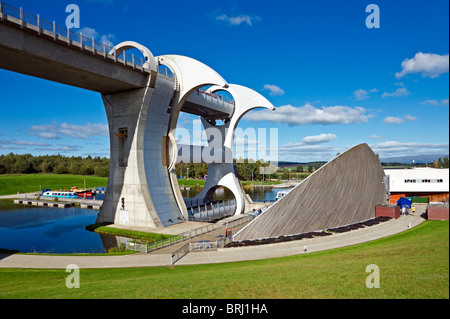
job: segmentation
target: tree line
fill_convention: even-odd
[[[238,160],[234,159],[234,164],[238,171],[239,179],[247,181],[259,181],[271,179],[278,179],[287,180],[294,176],[294,175],[299,178],[306,178],[311,173],[321,167],[326,162],[313,162],[306,165],[297,165],[293,168],[279,167],[274,171],[269,169],[263,170],[264,167],[268,168],[271,164],[262,160],[255,161],[241,158]],[[208,164],[178,163],[175,167],[176,174],[178,178],[191,178],[195,179],[204,178],[208,173]]]
[[[34,156],[30,154],[16,154],[10,153],[6,155],[0,155],[0,174],[31,174],[36,173],[51,174],[89,175],[103,177],[108,177],[110,160],[105,157],[101,158],[88,156],[87,157],[75,156],[69,157],[61,155],[46,155]],[[248,181],[254,180],[256,181],[267,180],[269,177],[268,170],[261,169],[264,167],[269,167],[270,163],[264,162],[263,160],[255,161],[244,159],[234,160],[234,164],[237,168],[240,179]],[[303,174],[311,173],[316,170],[326,162],[310,162],[312,163],[301,165],[297,165],[291,168],[284,167],[270,173],[270,179],[289,179],[295,172],[297,177],[304,178]],[[202,163],[181,163],[176,165],[175,169],[176,173],[179,178],[204,178],[208,173],[208,164]],[[449,157],[444,157],[437,160],[432,163],[422,164],[425,166],[439,168],[449,168]],[[408,165],[399,163],[397,164],[412,168],[413,164]],[[388,164],[392,165],[397,163],[381,163],[384,165]],[[414,166],[422,166],[420,163]]]
[[[103,177],[108,177],[109,173],[109,159],[105,157],[101,158],[88,156],[84,158],[80,156],[76,157],[75,156],[69,157],[61,155],[48,155],[34,156],[30,154],[16,154],[10,153],[6,155],[0,155],[0,174],[31,174],[36,173],[51,174],[49,173],[58,174],[89,175]]]
[[[6,155],[0,155],[0,174],[62,174],[83,175],[105,177],[109,177],[109,168],[110,160],[105,157],[101,158],[88,156],[87,157],[75,156],[70,157],[61,155],[46,155],[34,156],[30,154],[16,154],[10,153]],[[258,181],[272,179],[289,179],[295,172],[297,177],[304,178],[310,173],[319,168],[324,163],[311,163],[305,166],[299,165],[292,168],[286,168],[279,167],[275,172],[268,169],[264,170],[264,167],[269,168],[270,164],[262,160],[255,161],[241,158],[238,160],[234,159],[234,164],[237,169],[241,180],[252,181],[250,180]],[[175,168],[178,178],[204,178],[208,173],[208,164],[204,163],[178,163]],[[305,176],[298,174],[305,172]]]

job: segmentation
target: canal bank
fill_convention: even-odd
[[[60,208],[17,205],[12,204],[14,198],[18,198],[17,194],[0,197],[7,198],[8,205],[0,205],[0,248],[29,253],[56,253],[60,254],[71,253],[103,253],[124,243],[127,239],[122,240],[115,237],[86,231],[85,227],[95,223],[98,211],[94,209],[84,209],[85,205],[90,208],[97,204],[101,205],[101,201],[90,199],[60,199],[56,202],[48,201],[48,204],[55,203],[63,205],[66,201],[75,202],[75,206],[62,209]],[[259,201],[261,205],[270,205],[261,201],[274,201],[276,195],[280,188],[255,188],[246,190],[252,200]],[[26,194],[18,194],[25,200],[34,199],[36,192]],[[220,196],[224,199],[227,195],[224,191]],[[160,230],[163,233],[170,230],[165,228]],[[197,228],[203,223],[195,222]],[[196,193],[191,190],[191,196]]]

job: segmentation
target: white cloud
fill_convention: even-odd
[[[336,138],[338,137],[334,134],[327,133],[327,134],[324,133],[319,135],[313,136],[308,136],[302,139],[302,142],[306,144],[319,144],[324,143],[338,139]]]
[[[264,90],[268,90],[269,91],[269,95],[274,96],[281,96],[285,94],[284,90],[277,86],[275,85],[268,84],[264,85]]]
[[[371,139],[384,139],[384,137],[383,136],[371,135],[368,137]]]
[[[427,101],[420,102],[420,104],[427,105],[431,105],[435,106],[439,105],[439,102],[436,100],[425,100]]]
[[[369,90],[359,89],[353,92],[354,98],[356,100],[362,100],[370,98],[369,93],[375,92],[378,92],[379,90],[375,88]]]
[[[404,119],[399,117],[398,117],[389,116],[384,119],[384,123],[391,124],[400,124],[404,122]]]
[[[405,120],[410,121],[415,121],[416,119],[417,118],[411,115],[406,115],[403,117],[399,117],[389,116],[384,119],[384,123],[389,124],[400,124],[404,122]]]
[[[381,157],[401,156],[419,154],[448,153],[449,149],[449,144],[425,143],[418,143],[414,142],[408,143],[403,143],[396,141],[386,141],[369,145],[375,153],[379,153]]]
[[[257,111],[249,113],[245,117],[246,120],[257,121],[266,121],[286,124],[290,126],[312,124],[320,124],[324,125],[331,124],[352,124],[364,122],[368,122],[369,117],[370,118],[374,116],[366,113],[367,110],[361,107],[335,106],[317,108],[308,103],[300,107],[295,107],[291,105],[278,106],[275,111],[267,110]]]
[[[85,139],[89,138],[93,136],[108,136],[109,134],[108,125],[99,123],[100,124],[94,124],[88,123],[82,126],[78,125],[63,123],[60,124],[55,122],[55,123],[47,125],[35,125],[30,127],[29,130],[30,134],[39,136],[40,138],[49,139],[59,139],[62,137],[78,138]]]
[[[228,25],[235,26],[245,23],[250,26],[252,26],[254,22],[260,21],[262,17],[256,16],[251,16],[243,14],[242,14],[235,16],[229,16],[225,14],[223,14],[216,17],[216,21],[221,21],[227,23]]]
[[[369,94],[368,91],[361,89],[354,91],[353,93],[355,100],[363,100],[369,98]]]
[[[382,96],[383,98],[388,97],[398,97],[407,96],[411,94],[406,88],[402,87],[398,88],[398,89],[391,93],[384,92]]]
[[[99,34],[95,29],[87,27],[83,27],[79,32],[85,37],[89,38],[93,38],[97,41],[101,43],[105,43],[108,46],[112,47],[114,46],[113,42],[117,39],[116,38],[113,34],[109,33],[110,34],[99,35]]]
[[[0,145],[0,149],[5,149],[9,150],[16,149],[25,149],[25,147],[21,146],[5,145]]]
[[[442,105],[449,105],[449,99],[443,99],[439,101],[435,99],[431,99],[433,100],[426,100],[422,102],[420,102],[420,104],[425,105],[437,106]]]
[[[21,140],[10,140],[2,139],[1,141],[0,139],[0,144],[5,145],[24,146],[49,146],[49,144],[48,143],[40,142],[33,142]]]
[[[36,148],[36,150],[43,151],[63,152],[65,152],[79,151],[81,147],[74,145],[59,145],[61,146],[51,147],[42,147]]]
[[[315,161],[317,160],[328,161],[334,157],[337,152],[341,152],[344,150],[328,145],[310,145],[303,143],[289,143],[278,149],[278,153],[279,157],[283,160],[301,162]]]
[[[449,54],[443,55],[428,53],[419,52],[411,59],[406,59],[401,63],[402,71],[395,74],[398,79],[410,73],[420,73],[424,77],[436,78],[442,74],[449,72]]]

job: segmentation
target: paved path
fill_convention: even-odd
[[[230,248],[223,248],[216,251],[202,252],[191,252],[179,260],[176,265],[219,263],[228,262],[262,259],[302,254],[306,244],[308,253],[342,247],[370,241],[402,232],[425,221],[420,215],[425,211],[426,205],[416,205],[416,216],[403,216],[396,220],[392,220],[369,227],[348,232],[323,237],[283,243],[254,246]],[[0,268],[65,268],[70,264],[74,264],[82,268],[116,268],[137,267],[170,266],[170,254],[153,253],[149,254],[139,253],[130,255],[116,256],[60,256],[38,255],[26,255],[14,254],[10,255],[0,254]]]
[[[1,194],[0,199],[19,199],[28,198],[33,199],[37,196],[35,195],[39,192],[35,192],[31,193],[24,193],[9,195],[2,195]]]

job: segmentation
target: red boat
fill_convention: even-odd
[[[92,192],[90,191],[83,191],[81,192],[76,192],[78,198],[89,198],[93,196]]]

